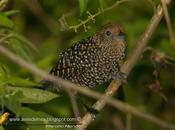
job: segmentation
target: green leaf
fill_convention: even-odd
[[[10,16],[20,12],[19,10],[10,10],[3,13],[7,16]]]
[[[25,46],[18,40],[14,38],[11,38],[10,41],[10,46],[16,53],[17,54],[30,63],[33,63],[32,57],[30,52],[29,51],[26,46]]]
[[[21,106],[21,105],[18,101],[18,99],[22,98],[22,96],[21,92],[17,91],[19,92],[14,93],[13,95],[9,96],[5,103],[6,107],[14,113],[15,113],[15,114],[17,118],[20,117],[24,119],[25,118],[46,118],[44,119],[48,118],[52,118],[54,117],[46,113],[38,111],[33,110],[29,108]],[[28,122],[30,121],[25,121],[26,125],[27,123],[27,127],[28,127],[32,130],[45,130],[45,126],[44,124],[48,123],[46,122],[40,121],[36,121]],[[36,125],[33,124],[42,124],[39,127]],[[18,124],[18,122],[15,122],[13,123]],[[41,127],[42,126],[44,127]]]
[[[88,0],[79,0],[79,3],[80,15],[82,15],[86,9],[87,8]]]
[[[1,12],[0,13],[0,27],[4,27],[12,29],[14,25],[12,21],[4,14]]]
[[[1,124],[0,129],[0,130],[4,130],[3,126]]]
[[[32,119],[36,118],[34,119],[39,118],[46,118],[44,119],[49,118],[53,118],[52,116],[45,113],[44,112],[36,111],[26,107],[19,107],[17,111],[14,112],[18,115],[18,117],[24,118],[22,119],[29,118],[27,119],[34,118]],[[26,123],[30,130],[45,130],[45,126],[46,122],[45,122],[41,120],[42,121],[25,121],[25,123]],[[42,124],[40,125],[38,127],[38,124]]]
[[[16,87],[12,87],[8,86],[7,91],[8,89],[8,93],[11,93],[15,91],[19,91],[22,92],[22,98],[20,98],[17,100],[21,103],[42,103],[47,102],[59,96],[59,95],[52,93],[48,91],[38,89],[34,88],[26,88]]]
[[[14,76],[10,76],[7,80],[7,83],[10,84],[11,84],[18,87],[29,87],[38,86],[38,83],[36,83],[30,80],[21,78],[19,77]]]
[[[37,51],[37,49],[35,45],[26,38],[24,36],[20,35],[15,32],[12,32],[13,37],[17,39],[23,43],[27,44],[27,45],[35,51]]]
[[[55,57],[53,55],[49,55],[45,57],[39,61],[38,62],[36,65],[38,66],[36,67],[43,68],[48,68],[48,67],[54,59]]]
[[[2,95],[4,91],[3,92],[3,88],[6,83],[6,78],[7,76],[4,68],[2,68],[4,67],[0,65],[0,95]]]

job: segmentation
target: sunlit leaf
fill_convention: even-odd
[[[21,105],[18,101],[19,99],[23,97],[22,94],[22,92],[16,91],[15,93],[8,97],[8,98],[5,103],[6,107],[12,111],[14,114],[15,112],[15,114],[17,118],[19,117],[23,118],[24,121],[26,117],[27,118],[29,119],[30,118],[53,118],[52,116],[46,113],[38,111],[33,110],[29,108],[21,106]],[[45,127],[44,123],[45,125],[48,122],[38,121],[33,122],[25,121],[26,124],[28,124],[28,127],[35,126],[34,124],[44,124],[42,125],[43,127],[38,127],[42,129],[40,130],[44,130],[44,128]],[[18,122],[14,122],[12,123],[19,124]],[[37,129],[33,127],[32,127],[32,130]],[[38,128],[37,130],[39,130]]]
[[[15,85],[13,86],[24,87],[31,87],[36,86],[39,84],[37,83],[36,83],[30,80],[18,77],[12,76],[11,76],[7,79],[7,83],[10,84]]]
[[[8,86],[8,92],[11,93],[15,91],[19,91],[22,92],[22,96],[23,96],[22,98],[18,98],[18,101],[21,103],[43,103],[51,100],[59,96],[59,95],[52,93],[48,91],[38,89],[34,88],[28,88],[16,87],[12,87]]]
[[[19,10],[10,10],[3,13],[7,16],[15,15],[13,14],[19,13]]]
[[[53,55],[47,55],[49,56],[45,57],[39,61],[38,62],[36,65],[40,68],[48,67],[51,63],[53,61],[54,57]]]
[[[14,25],[13,23],[14,22],[10,20],[6,15],[1,12],[0,13],[0,27],[4,27],[12,29]]]
[[[36,111],[26,107],[20,107],[20,111],[15,112],[23,119],[24,119],[28,118],[29,120],[32,119],[36,119],[36,121],[28,121],[26,120],[25,122],[30,130],[46,130],[45,128],[45,124],[49,123],[46,121],[43,121],[43,119],[46,119],[47,120],[47,118],[53,118],[52,116],[45,113],[44,112]],[[39,124],[41,125],[38,125]]]

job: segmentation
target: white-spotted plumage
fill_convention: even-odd
[[[60,59],[52,69],[49,73],[82,86],[93,87],[99,86],[101,84],[111,79],[113,73],[117,72],[120,70],[120,66],[124,57],[125,57],[125,40],[123,36],[124,32],[122,27],[117,24],[113,23],[108,23],[93,37],[91,37],[85,40],[82,40],[77,44],[69,48],[62,53],[60,55]],[[51,83],[45,80],[41,82],[44,84],[42,85],[48,87],[45,85],[51,84]],[[62,86],[57,86],[60,87]]]

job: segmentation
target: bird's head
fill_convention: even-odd
[[[113,23],[109,23],[105,24],[97,34],[97,36],[99,39],[101,43],[110,44],[116,45],[121,44],[125,44],[126,39],[126,35],[122,26],[116,23],[112,22]]]

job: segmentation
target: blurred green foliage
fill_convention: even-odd
[[[96,0],[92,1],[88,0],[66,0],[62,1],[54,0],[50,1],[46,0],[30,0],[30,2],[26,0],[16,0],[14,1],[9,1],[5,9],[0,13],[0,44],[4,45],[28,62],[36,66],[49,72],[54,63],[59,59],[58,54],[78,41],[89,36],[91,36],[104,24],[110,21],[115,21],[121,23],[125,28],[127,35],[127,55],[129,55],[136,46],[136,43],[148,24],[154,12],[153,7],[149,0],[133,0],[129,2],[126,2],[108,11],[103,12],[104,9],[113,5],[117,1],[113,0]],[[175,66],[173,62],[175,58],[174,48],[172,48],[167,29],[165,20],[163,18],[162,20],[148,45],[166,55],[162,58],[171,57],[172,61],[172,65],[164,61],[158,62],[151,59],[152,54],[150,51],[146,51],[142,57],[142,58],[134,68],[128,78],[128,84],[123,85],[125,100],[128,103],[143,111],[149,112],[157,116],[170,122],[175,123],[175,101],[174,103],[175,97],[174,93],[175,89],[175,82],[174,78],[175,72]],[[1,114],[5,111],[9,111],[19,117],[73,117],[72,107],[68,97],[55,94],[46,91],[33,88],[33,86],[37,86],[41,78],[33,75],[25,69],[12,62],[0,54],[0,92]],[[100,113],[97,118],[87,129],[90,130],[112,130],[125,128],[125,114],[107,105]],[[52,128],[45,128],[45,122],[41,122],[40,125],[30,125],[30,122],[21,122],[20,126],[12,125],[4,125],[4,128],[0,127],[0,129],[5,129],[9,130],[13,129],[17,130],[21,130],[29,128],[31,130],[49,130]],[[162,129],[153,124],[137,118],[133,116],[132,123],[133,130],[145,130]],[[92,15],[98,12],[100,8],[101,12],[95,19],[95,23],[91,20],[84,26],[89,26],[86,33],[82,25],[75,34],[74,29],[69,29],[69,27],[80,23],[80,19],[85,21],[89,15],[85,12],[89,11]],[[150,85],[154,83],[157,79],[163,89],[162,91],[169,101],[165,102],[163,98],[157,93],[152,92],[149,88]],[[169,7],[169,13],[173,24],[175,20],[174,3],[171,3]],[[102,93],[108,84],[105,84],[95,90],[98,91],[102,91]],[[161,70],[157,78],[155,74],[153,74],[161,68]],[[155,6],[157,6],[161,1],[155,0]],[[156,59],[160,55],[153,55]],[[1,40],[5,38],[4,42],[1,41]]]

